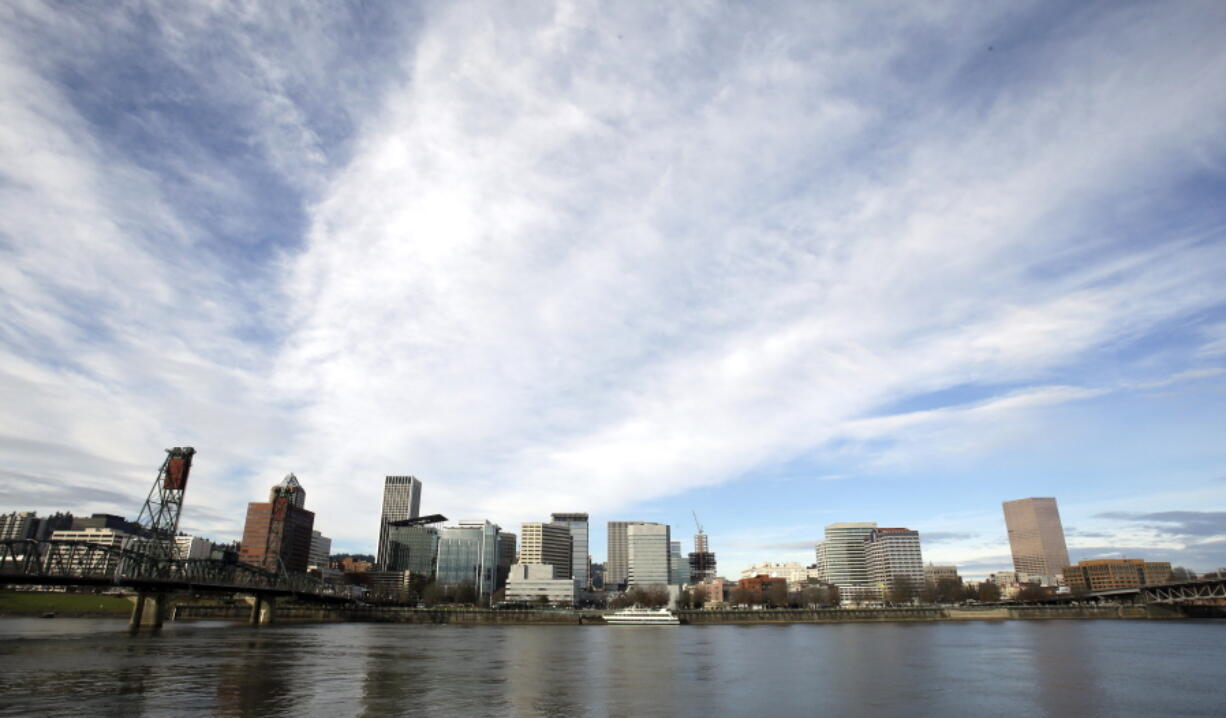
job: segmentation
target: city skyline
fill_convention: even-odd
[[[0,12],[0,157],[0,507],[134,515],[152,472],[143,459],[177,443],[202,449],[183,530],[224,541],[239,538],[242,511],[290,469],[309,487],[318,527],[338,552],[376,553],[381,477],[411,473],[429,482],[426,512],[516,527],[560,510],[590,513],[589,554],[605,556],[607,522],[632,519],[669,525],[690,551],[691,510],[703,518],[724,574],[760,561],[806,561],[827,523],[870,521],[919,531],[926,558],[980,575],[1012,565],[999,503],[1013,496],[1058,496],[1071,560],[1140,556],[1206,571],[1226,564],[1226,173],[1226,7],[1214,3],[990,6],[958,4],[812,9],[811,4],[521,8],[506,4],[285,8],[208,5],[189,10],[6,2]]]

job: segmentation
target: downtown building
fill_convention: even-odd
[[[556,567],[548,564],[523,564],[517,563],[510,566],[509,577],[506,584],[505,601],[517,603],[539,602],[543,601],[557,605],[571,605],[575,603],[576,595],[576,582],[569,578],[555,576]]]
[[[1055,585],[1062,568],[1070,563],[1061,521],[1055,498],[1043,497],[1007,501],[1002,504],[1013,562],[1014,570],[1032,577],[1039,578],[1044,585]]]
[[[906,586],[913,592],[918,592],[924,585],[924,568],[921,552],[919,532],[904,528],[874,528],[865,541],[865,557],[870,585],[885,593],[900,587],[900,582],[906,582]]]
[[[591,560],[589,544],[589,517],[587,513],[570,512],[572,513],[551,513],[551,523],[565,525],[570,531],[572,538],[572,557],[571,576],[579,590],[584,591],[589,590],[592,584],[590,570]]]
[[[690,582],[696,584],[709,582],[716,578],[717,567],[715,554],[709,550],[708,537],[700,528],[698,532],[694,537],[694,551],[688,555]]]
[[[282,568],[290,572],[305,573],[310,561],[314,513],[305,509],[305,491],[292,472],[270,490],[268,502],[249,502],[239,554],[239,561],[279,574]]]
[[[554,568],[553,579],[573,579],[573,536],[569,527],[560,523],[526,522],[521,525],[519,564],[549,565]]]
[[[630,523],[626,528],[627,558],[627,587],[668,586],[671,576],[670,565],[670,527],[665,524],[646,522]]]
[[[670,541],[670,577],[669,584],[680,586],[691,583],[690,565],[682,553],[682,541]]]
[[[871,583],[866,547],[869,538],[878,525],[874,522],[840,522],[825,526],[825,539],[816,546],[817,566],[820,580],[838,586],[841,597],[848,602],[855,602],[880,599],[880,589]]]
[[[1064,566],[1062,570],[1064,581],[1072,592],[1078,593],[1114,590],[1167,583],[1172,580],[1172,568],[1170,562],[1151,562],[1140,559],[1121,558],[1084,560],[1075,565]]]
[[[486,520],[463,520],[456,526],[449,526],[439,529],[435,576],[438,583],[450,586],[471,584],[478,597],[478,603],[488,604],[489,598],[496,589],[500,552],[498,537],[501,527]]]
[[[741,572],[741,578],[754,578],[760,576],[765,576],[771,578],[783,578],[792,590],[798,588],[812,578],[818,578],[816,569],[805,566],[799,562],[763,562],[754,564]]]
[[[412,476],[386,476],[381,511],[379,537],[377,549],[376,564],[381,570],[387,568],[388,556],[388,535],[390,523],[419,517],[422,485],[420,480]]]

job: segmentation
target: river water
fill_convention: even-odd
[[[611,627],[601,626],[480,626],[377,624],[286,625],[255,628],[217,623],[170,623],[160,636],[126,636],[126,622],[112,619],[0,619],[0,715],[75,716],[483,716],[930,716],[1226,716],[1226,621],[1040,621],[748,626]]]

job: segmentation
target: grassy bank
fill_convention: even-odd
[[[0,615],[41,615],[51,611],[59,615],[128,615],[132,609],[132,603],[123,598],[113,596],[52,592],[26,592],[0,591]]]

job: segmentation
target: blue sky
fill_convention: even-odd
[[[244,506],[291,470],[302,479],[320,528],[343,550],[372,550],[382,475],[412,473],[424,481],[424,508],[456,519],[486,517],[511,530],[554,511],[589,511],[599,561],[606,520],[667,520],[688,544],[697,510],[727,575],[757,560],[810,560],[825,523],[868,520],[920,529],[926,558],[963,565],[970,576],[1009,566],[1000,501],[1041,494],[1058,497],[1074,557],[1140,554],[1207,570],[1226,565],[1226,58],[1226,10],[1218,3],[1056,3],[891,5],[564,3],[277,4],[193,3],[180,6],[12,2],[0,10],[0,510],[137,512],[165,447],[190,443],[200,450],[183,526],[220,540],[238,537]]]

